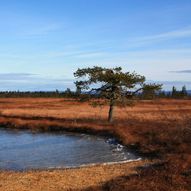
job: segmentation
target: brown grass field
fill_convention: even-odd
[[[52,130],[66,130],[79,132],[103,134],[111,134],[115,136],[126,145],[137,150],[149,158],[148,160],[124,164],[112,165],[105,166],[101,165],[76,169],[41,171],[19,172],[10,172],[0,171],[0,191],[40,191],[83,190],[90,190],[143,191],[186,191],[191,190],[191,100],[181,100],[163,99],[147,101],[137,101],[134,107],[116,107],[114,113],[115,121],[111,125],[107,121],[108,106],[97,107],[95,108],[86,103],[82,103],[71,99],[51,98],[0,98],[0,125],[5,127],[16,128],[29,128],[34,131],[39,130],[43,131]],[[145,165],[151,163],[153,165]]]

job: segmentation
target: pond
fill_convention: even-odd
[[[74,167],[95,163],[99,163],[114,162],[130,160],[135,160],[139,157],[137,156],[121,145],[117,143],[115,139],[108,139],[96,136],[87,135],[83,134],[71,133],[33,133],[30,131],[18,131],[14,130],[0,129],[0,170],[18,170],[41,169],[57,168]]]

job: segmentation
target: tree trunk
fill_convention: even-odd
[[[108,121],[111,123],[113,120],[113,112],[114,106],[114,102],[113,98],[110,102],[110,106],[109,110]]]

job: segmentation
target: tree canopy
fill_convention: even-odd
[[[106,68],[94,66],[93,68],[88,68],[78,69],[74,74],[74,76],[78,79],[82,79],[75,82],[77,88],[79,88],[82,90],[89,90],[89,92],[93,93],[97,93],[110,101],[110,107],[108,119],[111,123],[112,119],[113,113],[113,108],[116,102],[117,101],[121,101],[125,99],[128,99],[137,93],[142,90],[153,91],[160,90],[162,85],[158,84],[146,84],[145,81],[145,77],[134,72],[133,73],[127,72],[123,72],[121,67],[111,68]]]

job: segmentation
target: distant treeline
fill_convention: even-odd
[[[191,97],[191,91],[187,91],[186,86],[184,85],[181,90],[177,90],[175,86],[173,86],[171,91],[162,91],[162,90],[157,92],[147,91],[149,92],[145,91],[142,92],[138,95],[136,95],[140,98],[145,99],[162,98],[166,98],[183,99],[190,99]]]
[[[37,98],[43,97],[42,98],[85,98],[88,96],[89,97],[95,98],[99,98],[101,97],[97,94],[90,94],[81,92],[80,90],[72,91],[68,88],[64,91],[57,91],[59,90],[51,91],[1,91],[0,94],[0,98],[18,98],[22,97]],[[186,86],[184,86],[183,85],[182,90],[177,90],[175,86],[173,86],[171,91],[157,91],[159,92],[152,91],[143,91],[140,93],[135,95],[136,98],[141,99],[146,99],[161,98],[165,98],[184,99],[191,99],[191,91],[187,91]]]
[[[77,92],[73,92],[69,89],[65,90],[67,91],[57,91],[59,90],[51,91],[1,91],[0,93],[0,97],[3,98],[11,98],[28,97],[38,97],[47,98],[51,97],[56,98],[75,97],[79,94],[75,93]]]

